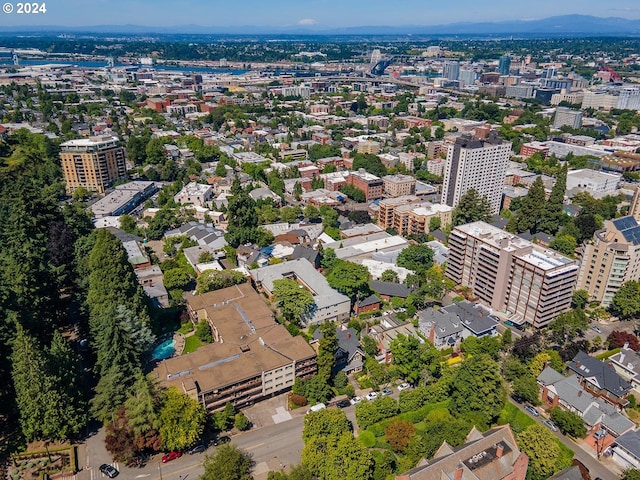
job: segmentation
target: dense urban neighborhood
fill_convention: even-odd
[[[519,39],[244,38],[108,36],[42,34],[24,37],[2,33],[0,37],[0,333],[0,451],[7,479],[200,478],[207,480],[545,480],[640,479],[640,42],[637,38]]]

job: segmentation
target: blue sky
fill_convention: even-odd
[[[66,25],[73,26],[130,24],[156,26],[170,26],[194,24],[206,26],[259,26],[282,27],[297,25],[315,25],[329,28],[335,27],[381,25],[434,25],[461,22],[494,21],[543,18],[551,16],[577,13],[605,17],[615,16],[631,19],[640,19],[640,2],[636,0],[539,0],[533,1],[513,0],[384,0],[185,0],[50,0],[46,2],[47,13],[36,15],[0,14],[0,25]],[[16,4],[17,0],[6,0]]]

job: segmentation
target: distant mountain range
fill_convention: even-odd
[[[187,25],[168,27],[159,27],[135,25],[102,25],[78,27],[62,26],[0,26],[0,32],[5,33],[37,32],[50,33],[140,34],[204,34],[259,35],[263,34],[320,35],[375,35],[486,36],[542,37],[553,36],[640,36],[640,20],[632,20],[615,17],[604,18],[584,15],[566,15],[534,20],[519,20],[496,22],[470,23],[455,23],[440,25],[370,26],[361,26],[334,28],[320,25],[279,27],[249,26],[215,26]]]

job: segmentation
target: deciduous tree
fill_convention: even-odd
[[[315,302],[312,294],[302,285],[291,279],[281,279],[273,281],[273,294],[279,308],[285,318],[289,321],[298,325],[302,323],[305,317],[311,310]]]
[[[203,406],[197,401],[180,392],[177,388],[171,387],[166,392],[163,406],[160,412],[159,419],[160,427],[159,431],[162,439],[163,448],[170,450],[182,450],[198,441],[203,433],[206,419],[206,412]]]
[[[254,462],[250,453],[244,452],[234,445],[226,444],[219,447],[214,455],[206,457],[204,464],[204,473],[201,478],[203,480],[252,480],[251,471]]]

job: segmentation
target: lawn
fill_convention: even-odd
[[[203,344],[195,335],[192,335],[185,338],[185,344],[183,352],[183,355],[189,353],[193,352]]]
[[[501,425],[510,424],[513,431],[519,433],[526,429],[529,426],[536,422],[526,414],[520,410],[519,410],[517,406],[507,401],[498,419],[497,423]]]

